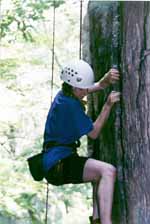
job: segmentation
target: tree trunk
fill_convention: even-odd
[[[119,84],[115,85],[104,91],[94,94],[89,97],[89,113],[95,121],[110,91],[113,90],[121,91],[122,95],[120,104],[114,107],[110,116],[98,139],[95,141],[89,140],[89,148],[92,153],[94,158],[99,159],[114,164],[117,168],[118,174],[116,184],[113,208],[113,220],[115,224],[150,224],[150,87],[150,2],[111,2],[91,1],[88,6],[89,26],[89,44],[90,54],[88,58],[93,67],[95,74],[96,82],[112,67],[116,67],[120,70],[121,76],[121,80]],[[83,53],[86,51],[83,48]],[[84,58],[87,58],[84,54]]]

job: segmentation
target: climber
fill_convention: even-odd
[[[59,185],[71,183],[75,184],[89,182],[95,183],[93,189],[93,216],[91,219],[91,223],[100,223],[100,219],[102,224],[112,224],[111,217],[111,213],[113,197],[114,185],[116,173],[115,167],[110,164],[90,158],[79,156],[76,149],[81,145],[79,140],[84,134],[93,139],[96,139],[99,135],[104,125],[108,118],[113,105],[120,100],[120,92],[112,91],[109,95],[100,113],[95,122],[93,122],[85,113],[83,99],[86,95],[103,89],[113,83],[116,83],[119,79],[119,72],[115,69],[110,69],[99,82],[94,83],[94,74],[92,69],[89,64],[82,60],[75,60],[66,64],[62,70],[60,76],[63,81],[62,88],[57,94],[49,110],[45,126],[43,148],[44,152],[43,157],[43,164],[46,180],[53,185]]]

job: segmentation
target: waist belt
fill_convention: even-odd
[[[42,152],[35,155],[27,159],[29,167],[31,174],[35,181],[40,181],[44,178],[45,174],[44,170],[43,169],[43,153],[45,152],[52,147],[57,146],[64,146],[72,148],[75,152],[76,150],[77,149],[75,148],[80,147],[80,142],[78,139],[77,141],[69,144],[63,144],[52,141],[52,142],[45,143],[43,144],[43,148]]]
[[[68,144],[58,143],[54,141],[48,142],[43,144],[43,151],[41,152],[45,152],[49,149],[56,146],[62,146],[69,147],[75,150],[76,150],[76,148],[80,147],[80,143],[81,145],[80,140],[75,141],[77,142],[70,143]]]

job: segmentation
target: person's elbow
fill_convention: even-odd
[[[97,139],[97,138],[99,134],[95,127],[94,127],[92,131],[88,133],[88,137],[94,140]]]

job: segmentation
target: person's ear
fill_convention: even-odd
[[[76,91],[78,88],[77,87],[73,87],[73,91]]]

